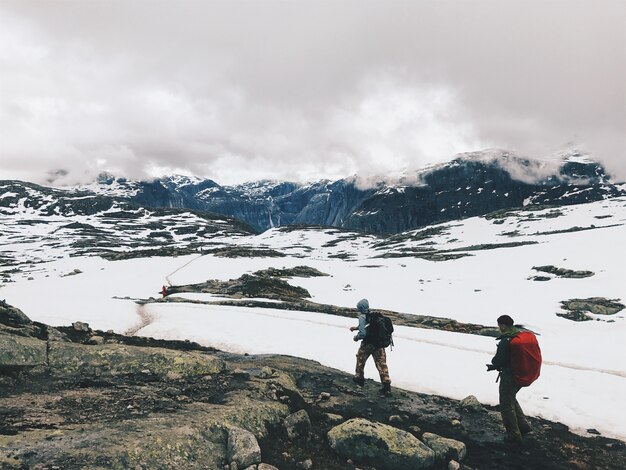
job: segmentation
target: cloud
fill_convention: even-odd
[[[51,171],[66,170],[63,182],[86,181],[104,170],[136,179],[176,171],[211,178],[226,184],[261,178],[304,180],[344,177],[358,173],[362,178],[399,175],[453,157],[456,153],[488,147],[502,147],[540,158],[573,140],[582,144],[612,172],[626,179],[625,149],[626,108],[625,3],[607,0],[535,2],[492,1],[354,2],[123,2],[35,2],[27,1],[0,3],[0,127],[2,131],[0,177],[44,181]]]

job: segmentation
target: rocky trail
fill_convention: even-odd
[[[229,354],[183,341],[166,341],[90,330],[85,324],[54,328],[31,321],[20,311],[4,304],[0,308],[0,468],[22,469],[127,468],[178,468],[280,470],[321,469],[355,469],[370,470],[427,468],[432,469],[626,469],[626,443],[598,436],[585,437],[570,433],[565,425],[531,417],[533,430],[521,448],[511,448],[502,442],[503,428],[496,408],[480,404],[469,396],[464,402],[393,388],[392,396],[380,396],[377,383],[368,380],[362,389],[354,385],[349,375],[308,360],[285,356],[253,356]]]

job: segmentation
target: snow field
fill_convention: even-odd
[[[626,440],[626,411],[620,406],[626,393],[626,310],[610,317],[596,316],[600,321],[575,322],[555,316],[563,300],[596,296],[626,301],[626,226],[622,225],[626,220],[625,200],[615,199],[591,204],[558,208],[563,216],[527,221],[529,214],[507,217],[501,225],[480,217],[446,224],[449,233],[431,238],[438,250],[481,244],[536,240],[539,244],[469,252],[472,256],[438,263],[416,258],[374,258],[383,252],[373,249],[374,237],[341,240],[333,247],[332,241],[345,235],[333,230],[269,231],[257,236],[233,239],[230,243],[272,248],[292,255],[282,258],[223,258],[194,255],[172,258],[148,258],[111,262],[96,258],[70,257],[31,266],[0,289],[0,297],[24,311],[31,319],[62,326],[77,321],[88,322],[94,329],[126,331],[142,323],[134,299],[159,298],[161,285],[198,283],[211,279],[227,280],[270,267],[283,268],[307,265],[331,276],[288,279],[291,284],[307,288],[314,302],[353,308],[360,298],[368,298],[372,308],[451,318],[464,322],[492,325],[503,312],[540,334],[539,339],[545,361],[539,381],[519,393],[520,402],[526,413],[562,422],[580,433],[592,427],[609,436]],[[304,357],[352,374],[357,346],[348,328],[357,322],[353,319],[309,312],[157,302],[144,308],[153,321],[136,334],[169,339],[187,339],[229,351],[256,354],[276,353]],[[397,326],[394,351],[387,352],[393,386],[460,399],[473,393],[483,403],[497,404],[496,374],[484,371],[496,349],[494,338]],[[596,275],[581,279],[553,279],[542,282],[527,279],[540,273],[531,268],[542,265],[593,271]],[[2,240],[2,251],[47,250],[35,242],[20,243],[17,231]],[[547,235],[533,235],[541,232],[593,225],[604,228]],[[214,296],[203,294],[179,294],[189,300],[211,300]],[[377,379],[378,375],[371,360],[366,367],[366,377]],[[352,255],[351,261],[328,257],[344,251]],[[519,238],[500,235],[518,229]],[[32,226],[33,233],[50,233],[37,226]],[[81,274],[60,277],[78,268]],[[420,245],[421,241],[404,243],[408,246]]]

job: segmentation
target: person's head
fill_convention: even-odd
[[[369,310],[369,303],[367,299],[361,299],[357,304],[357,308],[360,313],[367,313]]]
[[[503,315],[499,317],[498,316],[497,323],[500,330],[500,331],[504,331],[510,328],[514,325],[514,320],[508,315]]]

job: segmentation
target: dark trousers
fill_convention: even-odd
[[[501,372],[499,386],[499,402],[502,419],[508,435],[515,440],[521,441],[521,436],[531,430],[531,429],[517,400],[516,395],[521,388],[515,382],[512,374],[509,369],[505,369]]]

